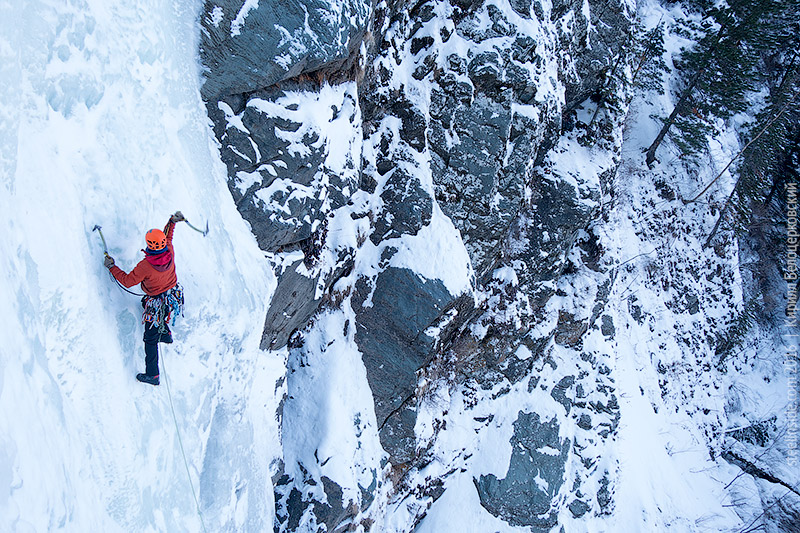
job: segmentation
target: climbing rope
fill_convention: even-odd
[[[117,286],[129,294],[141,297],[145,296],[145,294],[132,291],[122,285],[113,275],[109,269],[109,274],[111,278],[116,284]]]
[[[104,236],[102,232],[101,226],[95,225],[92,230],[98,232],[102,242],[103,252],[105,257],[110,257],[108,253],[107,245]],[[146,296],[144,295],[130,290],[122,285],[113,275],[109,269],[109,274],[111,278],[117,285],[121,289],[130,294],[137,296]]]
[[[188,462],[184,448],[171,394],[171,391],[165,367],[163,354],[163,350],[162,348],[161,367],[161,374],[163,375],[166,385],[171,411],[182,456],[196,506],[197,511],[203,531],[207,533],[203,517],[190,472]]]

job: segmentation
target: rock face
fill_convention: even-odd
[[[221,155],[228,168],[230,189],[239,210],[249,223],[262,249],[272,251],[307,240],[333,210],[345,204],[356,190],[359,182],[359,147],[357,141],[361,131],[360,114],[356,99],[355,86],[351,84],[328,88],[322,93],[310,92],[311,84],[294,84],[294,91],[272,88],[222,100],[209,107],[222,146]]]
[[[487,96],[479,94],[469,105],[456,105],[442,109],[451,115],[433,124],[430,135],[434,156],[433,165],[438,200],[443,209],[455,222],[466,238],[466,243],[478,271],[484,271],[490,266],[495,248],[517,211],[526,179],[525,168],[520,172],[509,171],[505,176],[503,161],[511,131],[512,115],[508,105],[504,106],[491,100]],[[448,150],[446,139],[448,135],[463,139]],[[522,150],[529,160],[531,152]]]
[[[316,310],[319,304],[319,298],[315,298],[317,285],[319,280],[308,272],[301,259],[290,266],[282,273],[266,317],[265,328],[262,339],[262,349],[269,349],[276,346],[283,346],[287,344],[291,333],[304,326],[308,319]]]
[[[427,362],[433,341],[424,331],[454,299],[439,280],[423,280],[410,270],[389,267],[379,276],[373,288],[364,283],[357,284],[357,293],[355,297],[357,323],[356,340],[362,352],[375,399],[376,415],[380,426],[407,399],[412,395],[416,384],[415,372]]]
[[[595,200],[599,198],[599,186],[582,191],[578,189],[557,168],[548,170],[549,177],[537,170],[529,190],[530,196],[523,201],[519,214],[512,223],[508,233],[508,238],[503,245],[503,254],[507,261],[517,265],[517,271],[522,289],[530,296],[537,307],[543,304],[554,292],[545,283],[558,278],[566,265],[567,253],[573,246],[579,230],[588,224],[596,214]],[[587,195],[592,201],[586,202],[581,193]]]
[[[343,270],[343,264],[331,265],[326,269],[315,267],[327,235],[326,224],[331,213],[349,202],[359,185],[361,120],[354,83],[326,87],[320,92],[314,84],[288,84],[295,90],[272,88],[226,98],[208,106],[221,146],[221,154],[229,173],[228,186],[242,216],[249,223],[261,249],[270,252],[293,250],[303,251],[303,261],[296,261],[281,273],[266,321],[261,347],[277,349],[285,345],[291,333],[306,324],[318,307],[325,290]]]
[[[406,463],[412,458],[415,447],[414,430],[416,419],[412,399],[417,383],[416,372],[431,360],[434,339],[424,332],[455,300],[439,280],[424,280],[410,270],[389,267],[379,275],[373,288],[363,281],[356,285],[357,292],[354,301],[356,312],[356,341],[363,355],[363,360],[374,399],[382,446],[397,462]]]
[[[417,431],[423,375],[445,354],[458,363],[445,373],[454,385],[475,379],[484,390],[525,380],[545,352],[554,330],[532,338],[529,323],[551,296],[579,233],[597,215],[599,181],[581,181],[559,156],[571,146],[557,146],[566,114],[604,84],[602,71],[630,24],[624,4],[561,0],[553,3],[512,1],[509,9],[490,2],[457,0],[377,3],[359,1],[278,3],[206,1],[200,54],[207,70],[203,93],[228,172],[228,185],[237,206],[264,251],[280,267],[278,285],[269,306],[261,348],[281,350],[295,332],[315,332],[313,318],[322,304],[349,316],[344,332],[356,344],[373,400],[377,435],[390,463],[400,471],[413,471],[425,454]],[[560,440],[557,420],[542,421],[537,412],[520,412],[514,428],[512,460],[505,478],[487,474],[474,481],[484,508],[509,523],[543,529],[555,524],[555,498],[562,484],[570,443]],[[311,474],[301,465],[301,474],[282,478],[276,485],[279,530],[290,530],[308,520],[331,531],[367,516],[373,495],[345,498],[366,488],[343,479]],[[574,380],[554,386],[552,400],[570,412]],[[587,512],[584,500],[573,499],[569,508],[576,516]],[[573,423],[591,429],[593,419],[581,411]],[[419,493],[441,496],[441,478]],[[579,346],[583,329],[570,346]]]
[[[201,58],[207,70],[201,95],[210,102],[223,96],[246,93],[269,87],[281,81],[306,73],[326,68],[334,71],[342,66],[358,49],[366,29],[371,9],[371,2],[362,0],[346,0],[342,1],[312,0],[282,2],[242,0],[207,0],[201,20],[202,29]]]
[[[525,187],[530,178],[530,169],[547,130],[556,127],[560,118],[554,111],[558,103],[546,94],[541,101],[536,101],[536,78],[531,76],[543,63],[530,36],[521,34],[498,9],[490,7],[470,12],[455,26],[453,39],[464,39],[478,46],[490,45],[502,39],[513,39],[511,46],[504,47],[494,46],[491,52],[459,54],[436,58],[445,67],[432,73],[431,122],[428,137],[432,152],[432,167],[438,202],[461,231],[477,272],[483,273],[492,265],[504,236],[519,210]],[[493,22],[490,30],[478,31],[479,19],[486,16]],[[544,123],[536,119],[537,115],[546,119]]]
[[[323,497],[319,499],[309,498],[294,486],[289,487],[287,495],[284,491],[290,482],[290,478],[283,474],[276,484],[276,493],[282,497],[277,500],[276,517],[281,525],[276,531],[297,531],[306,512],[310,510],[315,518],[314,523],[319,527],[324,527],[329,531],[333,531],[340,524],[346,520],[351,519],[356,515],[359,507],[353,505],[352,501],[345,505],[341,487],[326,476],[321,477]],[[303,523],[305,528],[311,524]]]
[[[482,476],[475,482],[482,505],[494,515],[501,516],[511,524],[519,526],[531,526],[533,531],[549,531],[556,523],[556,513],[551,504],[564,481],[565,464],[569,450],[569,441],[562,441],[559,437],[559,427],[555,420],[543,423],[536,413],[521,413],[514,425],[514,433],[511,439],[512,453],[506,477],[500,480],[495,475]]]

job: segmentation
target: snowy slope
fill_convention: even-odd
[[[668,114],[674,104],[670,97],[650,94],[636,98],[619,130],[618,146],[587,148],[565,136],[548,156],[556,168],[583,181],[593,181],[610,164],[603,159],[619,151],[618,168],[602,199],[601,215],[578,237],[579,245],[569,256],[575,271],[559,278],[557,295],[534,314],[545,332],[566,313],[588,328],[578,343],[550,342],[545,360],[535,363],[530,378],[516,384],[502,381],[490,390],[480,391],[474,382],[458,387],[441,384],[430,392],[417,426],[418,438],[429,445],[424,466],[408,478],[418,498],[398,496],[389,506],[388,530],[409,531],[409,523],[422,519],[415,531],[530,531],[495,519],[478,499],[479,480],[485,473],[529,483],[510,476],[514,464],[516,413],[535,413],[540,419],[557,421],[558,439],[572,446],[561,486],[553,490],[541,476],[533,481],[553,495],[551,504],[564,531],[742,531],[754,525],[773,532],[780,518],[778,502],[790,509],[795,500],[791,488],[749,476],[723,458],[731,449],[792,486],[798,487],[798,472],[787,460],[787,391],[791,390],[780,367],[786,350],[778,333],[757,326],[724,366],[719,361],[717,335],[723,335],[746,305],[738,241],[725,235],[705,250],[703,244],[736,177],[726,173],[699,204],[684,204],[716,176],[739,149],[741,118],[720,124],[720,134],[709,140],[709,149],[696,166],[686,165],[675,148],[665,144],[659,155],[662,162],[649,171],[642,154],[661,126],[651,115]],[[728,434],[777,417],[778,436],[764,448],[734,441]],[[641,19],[652,27],[663,20],[670,29],[684,13],[646,2],[639,6]],[[551,445],[527,452],[542,473],[547,469],[546,456],[560,453]],[[666,35],[668,52],[676,55],[687,42],[674,31]],[[578,119],[587,122],[596,105],[588,101],[578,110]],[[600,257],[590,264],[581,248],[590,241]],[[608,423],[602,414],[613,404],[619,416]],[[517,439],[521,457],[525,458],[525,443]]]
[[[0,531],[201,531],[201,527],[169,405],[168,382],[193,483],[208,531],[260,530],[272,521],[272,490],[267,464],[278,451],[274,388],[283,370],[283,359],[266,357],[258,348],[265,307],[275,281],[249,230],[234,208],[199,94],[196,15],[200,1],[178,6],[168,1],[78,1],[0,2],[0,222],[2,226],[0,284]],[[134,376],[143,369],[139,299],[116,288],[103,266],[100,239],[92,226],[101,224],[112,256],[128,271],[140,260],[145,230],[164,225],[170,213],[179,209],[197,226],[207,219],[212,232],[205,238],[181,223],[175,232],[177,270],[186,295],[186,313],[174,329],[176,342],[162,350],[162,385],[155,388],[136,383]]]
[[[738,176],[726,172],[697,203],[685,203],[714,179],[740,150],[743,116],[718,124],[720,132],[709,139],[708,149],[696,166],[685,164],[675,146],[661,147],[660,162],[650,171],[642,162],[642,153],[661,125],[646,116],[671,110],[675,102],[652,96],[634,100],[626,130],[622,165],[616,179],[617,201],[607,224],[596,224],[601,244],[618,263],[618,279],[606,310],[616,324],[616,336],[609,341],[596,333],[588,338],[592,346],[613,353],[620,400],[621,422],[618,437],[619,487],[614,528],[637,524],[648,529],[688,531],[739,531],[754,527],[776,532],[780,519],[777,509],[769,510],[780,496],[789,509],[797,499],[785,487],[751,477],[723,458],[729,452],[743,449],[730,435],[737,429],[777,416],[777,427],[786,427],[788,385],[780,368],[785,351],[783,338],[767,324],[755,323],[742,343],[723,361],[717,348],[745,306],[769,297],[759,291],[747,293],[743,278],[749,270],[736,237],[724,232],[708,247],[703,246]],[[763,448],[751,447],[756,463],[797,488],[800,474],[791,464],[784,436],[777,431]],[[643,4],[640,15],[649,25],[666,20],[668,29],[681,14],[677,7],[665,11],[652,3]],[[666,48],[674,55],[684,42],[675,31],[667,33]]]

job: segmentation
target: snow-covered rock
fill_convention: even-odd
[[[229,172],[229,186],[240,210],[275,266],[279,281],[268,310],[262,348],[308,351],[307,338],[320,328],[312,317],[320,307],[352,309],[352,328],[371,394],[380,443],[394,468],[407,469],[419,466],[426,445],[420,438],[418,414],[424,388],[419,381],[442,356],[461,360],[446,379],[458,384],[475,379],[487,390],[526,379],[547,350],[549,338],[572,335],[575,346],[586,329],[584,318],[572,334],[565,319],[531,332],[532,313],[552,296],[579,232],[598,214],[601,183],[619,164],[618,151],[582,149],[574,137],[558,142],[564,114],[600,86],[616,41],[623,42],[631,20],[628,5],[614,4],[595,10],[590,2],[535,3],[530,6],[500,2],[453,2],[438,0],[408,4],[377,3],[353,82],[331,87],[332,69],[315,79],[303,78],[221,96],[210,94],[209,109]],[[315,509],[331,494],[313,496],[307,487],[355,486],[336,476],[294,476],[278,501],[286,501],[284,519],[294,524],[300,508],[325,521]],[[550,492],[544,491],[542,506],[558,495],[557,471],[563,473],[571,447],[559,445]],[[525,513],[497,503],[502,491],[481,492],[494,514]],[[207,3],[204,24],[213,18],[213,6]],[[565,421],[551,417],[546,424],[557,428]],[[566,397],[546,393],[555,406]],[[509,480],[528,476],[512,470]],[[207,60],[211,80],[217,67]],[[583,413],[583,425],[592,425],[588,414]],[[580,167],[594,157],[589,170]]]
[[[207,68],[201,94],[208,100],[228,95],[246,93],[269,87],[283,80],[323,69],[334,71],[343,65],[357,53],[371,14],[371,2],[363,0],[310,0],[281,2],[258,0],[206,0],[201,21],[201,59]]]

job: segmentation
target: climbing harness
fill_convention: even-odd
[[[173,288],[159,295],[155,296],[144,295],[142,299],[143,312],[142,323],[149,322],[158,325],[160,333],[166,333],[170,324],[174,325],[178,315],[183,316],[184,299],[182,287],[178,283]]]
[[[197,495],[192,479],[185,451],[183,444],[180,430],[177,419],[171,394],[171,390],[165,367],[163,354],[163,350],[162,348],[161,369],[161,373],[163,376],[166,384],[169,402],[178,440],[180,448],[192,493],[196,506],[197,511],[203,531],[207,532]]]

